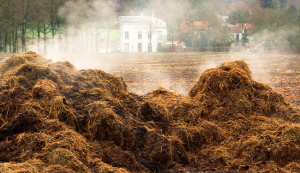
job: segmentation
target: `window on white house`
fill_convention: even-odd
[[[162,31],[158,31],[158,37],[156,38],[161,39],[162,39]]]
[[[142,39],[142,32],[140,30],[138,33],[138,39]]]
[[[142,52],[142,43],[138,43],[138,52]]]
[[[150,39],[150,32],[148,32],[148,39]]]
[[[125,43],[124,46],[124,50],[125,52],[129,52],[129,43]]]
[[[125,31],[125,39],[129,39],[129,31]]]

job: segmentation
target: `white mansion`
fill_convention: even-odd
[[[167,40],[167,33],[166,22],[163,21],[152,16],[120,16],[119,21],[120,19],[120,52],[157,52],[157,47],[161,46],[165,47]],[[152,51],[150,50],[152,46]]]

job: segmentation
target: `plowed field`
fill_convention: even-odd
[[[245,59],[249,65],[254,80],[268,84],[275,90],[281,92],[289,102],[293,102],[296,106],[300,106],[299,96],[300,92],[300,55],[288,55],[266,54],[214,54],[192,53],[170,53],[166,54],[162,53],[153,53],[149,54],[143,53],[118,53],[114,54],[74,54],[46,55],[54,60],[66,60],[70,62],[80,69],[94,68],[101,69],[107,72],[118,76],[122,76],[128,86],[129,91],[139,94],[146,94],[160,87],[163,87],[181,94],[186,95],[190,89],[196,82],[201,72],[209,68],[214,68],[218,64],[230,60],[234,60]]]

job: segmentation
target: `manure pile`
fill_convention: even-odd
[[[137,95],[126,91],[126,85],[123,79],[99,70],[91,69],[78,71],[70,62],[53,62],[33,52],[26,52],[20,55],[15,55],[0,64],[0,172],[56,172],[88,172],[175,172],[226,171],[243,172],[248,171],[259,172],[300,172],[300,110],[287,102],[281,94],[272,90],[270,86],[253,80],[247,64],[242,60],[225,62],[214,68],[208,69],[201,74],[198,81],[192,88],[187,97],[182,96],[162,88],[145,95]]]

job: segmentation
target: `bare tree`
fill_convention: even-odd
[[[85,45],[85,51],[89,51],[88,48],[90,44],[90,51],[98,51],[98,34],[102,32],[107,31],[107,37],[106,41],[108,46],[110,32],[114,23],[111,19],[116,16],[112,13],[114,5],[111,1],[107,1],[99,0],[101,1],[89,0],[80,0],[76,1],[69,1],[65,3],[64,7],[60,9],[59,13],[61,17],[65,19],[66,32],[70,33],[67,28],[71,28],[75,31],[72,33],[83,33],[80,31],[84,30],[85,34],[85,38],[80,38]],[[79,35],[73,35],[75,40],[79,38]],[[103,28],[101,31],[101,26]]]
[[[195,23],[194,23],[197,19],[196,17],[199,11],[198,10],[201,6],[204,1],[205,0],[179,0],[180,4],[181,3],[183,15],[184,15],[185,23],[187,27],[187,32],[188,32],[192,42],[192,52],[194,48],[194,43],[196,36],[197,33],[195,32],[196,28]]]
[[[262,30],[266,27],[267,24],[265,18],[264,19],[265,13],[265,12],[263,8],[258,4],[253,7],[253,12],[251,16],[251,24],[252,22],[255,26],[254,30],[256,31],[254,32],[258,32]]]
[[[2,15],[0,15],[0,48],[1,48],[0,52],[4,51],[3,50],[3,46],[1,45],[3,45],[2,40],[2,30],[1,26],[3,22],[3,18],[4,19]],[[3,11],[2,7],[5,1],[4,0],[0,0],[0,14],[2,14],[2,9]]]
[[[147,32],[149,41],[149,48],[148,52],[152,52],[152,42],[153,34],[156,33],[157,29],[157,27],[155,25],[155,20],[153,16],[150,16],[142,27],[143,27],[143,30]]]
[[[223,50],[225,53],[225,49],[226,45],[229,41],[229,29],[227,25],[226,24],[222,26],[221,26],[219,30],[219,41],[223,46]]]
[[[173,51],[175,51],[174,42],[174,36],[179,30],[179,24],[178,20],[174,20],[170,19],[171,20],[167,20],[168,32],[168,34],[169,32],[171,36],[172,50]]]
[[[206,34],[208,48],[210,51],[210,42],[214,37],[216,34],[216,28],[219,28],[220,24],[215,13],[211,3],[207,2],[203,3],[202,4],[200,7],[199,12],[197,17],[203,21],[205,22],[206,28],[205,34]]]
[[[38,0],[21,0],[23,1],[17,0],[20,2],[18,2],[20,6],[19,12],[20,16],[19,16],[21,31],[21,35],[22,51],[26,51],[26,45],[25,34],[27,33],[29,25],[32,24],[32,23],[37,16],[40,15],[36,9],[39,9],[43,7],[43,4]]]
[[[179,1],[167,0],[154,0],[156,1],[151,1],[146,10],[143,11],[144,14],[150,15],[154,14],[159,18],[166,21],[168,30],[168,33],[172,42],[172,49],[174,52],[174,38],[179,32],[179,27],[182,20],[184,20],[182,11],[181,4]],[[168,11],[167,13],[165,12]]]
[[[47,14],[48,14],[49,28],[50,33],[51,31],[52,41],[52,49],[54,49],[54,38],[56,34],[59,34],[59,41],[61,44],[61,39],[60,41],[61,35],[62,24],[64,23],[64,20],[60,17],[58,13],[59,9],[59,7],[64,5],[67,0],[48,0],[45,5],[45,9]]]
[[[13,29],[16,19],[18,16],[15,10],[16,10],[15,6],[14,5],[15,1],[2,1],[1,5],[0,14],[0,28],[3,34],[4,39],[3,43],[3,47],[4,53],[6,53],[8,52],[7,47],[9,42],[9,38],[11,38],[11,36],[10,34]]]
[[[99,31],[106,33],[106,52],[108,52],[109,45],[110,41],[110,37],[111,31],[117,27],[118,27],[118,23],[116,21],[118,20],[117,15],[114,11],[117,5],[117,3],[116,1],[112,1],[102,2],[100,1],[95,4],[98,8],[99,8],[103,9],[99,15],[95,15],[99,18],[93,20],[96,21],[98,23],[100,23],[100,25],[96,25],[96,38],[95,38],[97,41],[97,29],[99,26],[103,28],[105,30]],[[98,11],[96,11],[94,12],[98,13]]]
[[[286,22],[285,18],[284,17],[284,13],[283,9],[279,8],[280,7],[276,7],[273,9],[265,9],[266,11],[266,16],[265,16],[268,23],[268,27],[267,27],[273,34],[272,33],[274,40],[275,46],[278,46],[280,41],[280,31],[284,26]]]

